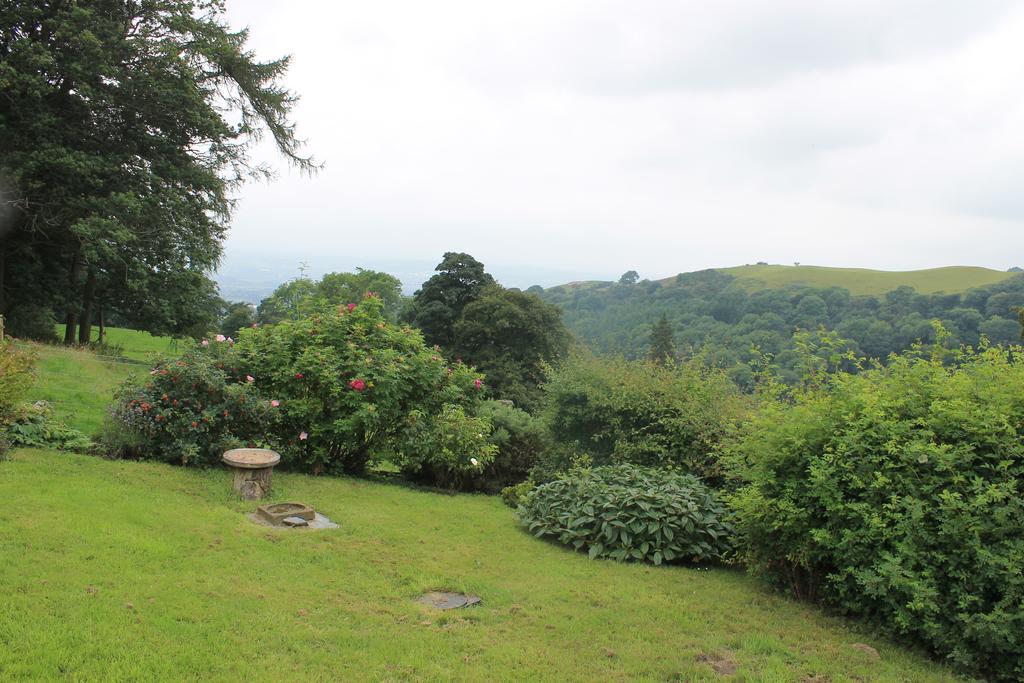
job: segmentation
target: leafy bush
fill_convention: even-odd
[[[51,312],[48,308],[27,303],[12,308],[4,320],[5,334],[19,339],[37,341],[47,343],[54,343],[58,341],[56,330],[56,322]]]
[[[13,417],[25,394],[32,385],[34,378],[33,372],[35,359],[33,355],[19,349],[10,341],[0,342],[0,428]]]
[[[95,444],[88,436],[53,419],[52,408],[43,400],[21,408],[8,426],[7,442],[11,445],[29,447],[48,448],[71,451],[84,452],[91,450]]]
[[[402,450],[416,444],[410,441],[410,434],[433,439],[435,444],[459,441],[482,391],[482,377],[466,364],[447,364],[438,349],[426,347],[420,334],[408,326],[400,327],[385,320],[380,299],[370,295],[359,304],[350,304],[307,318],[242,331],[237,349],[264,395],[280,402],[279,440],[292,461],[316,472],[335,470],[357,473],[363,471],[370,459],[397,456],[409,470],[413,455]],[[472,456],[481,461],[487,456],[469,445],[465,460]],[[443,426],[453,427],[457,433],[443,434]],[[454,410],[450,406],[465,408],[464,414]],[[482,422],[472,429],[484,430]]]
[[[441,414],[433,419],[427,419],[418,411],[413,411],[406,420],[407,428],[398,442],[399,448],[394,458],[407,477],[420,482],[452,489],[471,489],[480,487],[481,473],[492,463],[497,447],[487,441],[490,430],[490,422],[485,418],[467,416],[461,406],[448,404],[443,406]]]
[[[144,380],[130,380],[116,392],[110,420],[103,433],[102,440],[110,454],[125,457],[152,458],[172,463],[209,465],[216,464],[225,450],[244,445],[271,445],[277,410],[270,401],[259,394],[255,380],[241,367],[239,355],[230,342],[223,340],[198,344],[184,353],[181,358],[160,360]]]
[[[937,347],[929,358],[920,349],[890,360],[888,369],[875,368],[858,375],[837,373],[828,381],[797,392],[794,404],[768,398],[742,434],[730,462],[744,485],[733,497],[742,556],[752,571],[807,598],[817,598],[852,614],[861,615],[920,642],[968,672],[999,680],[1021,680],[1024,672],[1024,497],[1024,361],[1019,350],[960,351],[952,361]]]
[[[535,535],[551,537],[578,550],[586,550],[591,558],[606,557],[621,561],[636,560],[659,564],[676,560],[697,562],[718,559],[729,550],[730,527],[725,520],[725,511],[716,494],[694,476],[629,465],[618,465],[585,470],[575,470],[563,478],[540,486],[526,495],[519,510],[520,521]]]
[[[741,415],[742,403],[736,387],[724,373],[693,362],[666,368],[650,362],[604,359],[585,354],[578,354],[548,373],[544,417],[560,448],[552,449],[553,462],[547,462],[544,469],[549,473],[566,469],[567,459],[574,452],[588,452],[596,465],[629,463],[693,473],[714,484],[721,480],[718,451],[726,431]]]
[[[542,420],[501,401],[486,401],[480,405],[477,413],[490,421],[492,431],[488,441],[498,449],[493,460],[482,472],[483,488],[491,492],[497,492],[506,487],[526,480],[532,470],[540,461],[548,447],[549,439],[546,427]]]
[[[515,509],[522,503],[526,495],[535,488],[537,484],[531,479],[527,479],[516,484],[503,488],[500,493],[500,497],[505,504]]]

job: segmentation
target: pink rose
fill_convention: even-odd
[[[298,439],[303,440],[307,440],[308,436],[308,432],[302,431],[299,435]]]
[[[224,342],[226,339],[225,335],[219,334],[215,336],[215,341],[220,342]]]
[[[255,378],[250,375],[246,375],[246,379],[247,383],[253,383]]]
[[[201,343],[201,346],[205,347],[209,346],[209,340],[205,339],[203,339]]]
[[[359,392],[363,391],[366,387],[366,382],[360,379],[350,381],[349,385],[352,389]]]
[[[348,303],[347,305],[347,309],[350,313],[351,312],[355,310],[357,306],[355,303]]]
[[[482,388],[482,380],[478,379],[474,379],[474,387],[478,390]]]
[[[280,405],[280,401],[276,399],[270,401],[270,405],[273,407],[279,407]]]

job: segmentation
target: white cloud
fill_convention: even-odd
[[[406,261],[426,273],[446,250],[469,251],[514,286],[531,284],[528,266],[545,285],[573,277],[608,277],[634,267],[646,276],[763,260],[897,269],[965,263],[1004,268],[1022,261],[1024,202],[1016,185],[1024,162],[1024,92],[1024,13],[1003,2],[716,2],[599,1],[494,3],[468,2],[280,2],[236,0],[228,6],[232,24],[250,24],[253,44],[260,56],[295,55],[287,84],[303,96],[295,118],[326,170],[312,181],[284,170],[278,183],[245,188],[227,254],[256,249],[319,257],[330,270]]]

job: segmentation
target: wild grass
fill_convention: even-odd
[[[289,531],[256,526],[246,516],[253,506],[233,498],[227,472],[186,470],[159,464],[111,461],[47,451],[20,450],[0,466],[0,560],[0,679],[141,680],[717,680],[734,670],[733,681],[942,681],[954,678],[939,665],[812,607],[769,594],[741,572],[722,568],[654,567],[595,560],[526,535],[497,498],[468,495],[450,496],[362,480],[275,473],[273,499],[307,501],[341,525],[337,530]],[[414,601],[430,589],[453,589],[482,596],[482,606],[439,613]],[[880,660],[853,646],[859,642],[878,648]]]
[[[147,332],[122,328],[110,327],[105,330],[105,342],[108,346],[122,348],[124,357],[140,361],[145,361],[153,354],[178,355],[185,345],[192,343],[188,340],[177,340],[170,337],[154,336]],[[55,326],[58,338],[63,339],[65,324]],[[91,342],[98,342],[98,327],[93,327]]]
[[[111,402],[114,389],[129,377],[146,371],[147,366],[142,364],[119,361],[95,354],[87,350],[47,345],[30,344],[37,357],[35,383],[26,397],[29,401],[46,400],[52,405],[56,419],[88,435],[95,435],[101,427],[107,407]]]

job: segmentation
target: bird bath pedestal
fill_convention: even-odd
[[[250,500],[258,500],[263,498],[270,488],[272,468],[280,462],[280,456],[277,452],[268,449],[243,448],[226,451],[222,457],[222,461],[234,470],[234,477],[233,486],[243,499]]]

